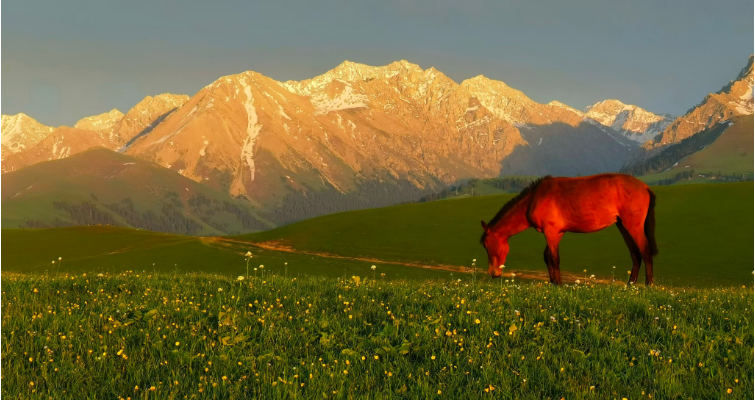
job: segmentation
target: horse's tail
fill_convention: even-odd
[[[644,232],[648,242],[650,253],[654,256],[658,254],[658,250],[656,241],[655,236],[655,214],[654,210],[656,201],[656,197],[652,190],[648,189],[648,192],[650,196],[650,201],[644,225]]]

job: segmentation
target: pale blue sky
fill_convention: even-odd
[[[15,0],[2,3],[2,114],[24,112],[48,125],[70,125],[80,118],[117,108],[125,112],[145,96],[167,92],[191,95],[221,76],[252,70],[279,80],[311,78],[347,60],[380,66],[403,58],[426,68],[434,66],[458,82],[480,74],[503,81],[541,103],[557,99],[579,109],[606,98],[614,98],[660,113],[680,114],[733,79],[753,52],[753,0],[549,1],[372,1],[364,2],[342,1],[151,1]]]

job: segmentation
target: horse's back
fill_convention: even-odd
[[[634,196],[646,193],[649,188],[645,183],[630,175],[614,173],[601,174],[583,177],[559,177],[547,179],[540,186],[546,191],[561,192],[562,195],[577,197],[608,196],[613,195],[625,195]]]
[[[647,185],[634,177],[622,174],[601,174],[592,176],[571,178],[567,177],[550,178],[543,181],[538,187],[531,203],[530,214],[533,224],[538,225],[555,224],[562,230],[576,232],[594,232],[615,223],[618,217],[647,211],[640,205],[649,203],[649,194]]]

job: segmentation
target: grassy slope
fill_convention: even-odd
[[[254,258],[250,264],[250,274],[255,274],[253,268],[263,264],[266,274],[313,275],[336,276],[365,274],[372,263],[358,261],[342,260],[265,250],[249,246],[237,245],[229,247],[204,238],[135,230],[126,228],[98,226],[94,227],[73,227],[30,230],[4,229],[2,233],[2,271],[41,273],[58,271],[58,262],[54,265],[50,262],[63,256],[61,271],[92,272],[120,271],[199,272],[209,272],[235,276],[246,274],[246,262],[243,254],[250,250],[254,251]],[[386,273],[388,278],[421,278],[446,277],[442,273],[430,270],[389,265],[381,265],[379,272]]]
[[[243,254],[250,249],[256,254],[252,266],[263,264],[277,274],[307,274],[335,276],[365,274],[372,262],[344,260],[258,249],[238,244],[230,246],[206,239],[109,227],[80,227],[36,230],[3,230],[2,253],[4,271],[43,271],[52,269],[51,261],[62,255],[64,268],[80,271],[105,270],[150,270],[165,271],[173,270],[215,272],[233,275],[243,275],[246,269]],[[512,195],[469,198],[340,213],[312,219],[273,230],[240,237],[252,241],[276,240],[292,245],[297,249],[332,253],[344,256],[366,256],[389,261],[417,262],[431,264],[471,265],[472,259],[478,259],[478,268],[486,264],[486,254],[478,242],[481,219],[489,220]],[[753,240],[753,183],[734,183],[717,185],[689,185],[658,188],[657,232],[660,254],[656,259],[656,275],[660,283],[687,285],[729,285],[752,284],[751,244]],[[631,264],[627,249],[617,229],[611,227],[603,231],[586,235],[566,234],[562,244],[562,269],[581,274],[583,269],[600,277],[611,277],[614,264],[617,278],[623,280]],[[510,269],[544,271],[542,252],[545,245],[544,238],[532,229],[511,239],[511,253],[507,262]],[[409,267],[381,264],[378,273],[385,272],[389,278],[450,278],[449,273]]]
[[[753,392],[753,362],[752,288],[662,290],[601,285],[554,288],[544,284],[483,283],[477,288],[440,281],[361,283],[331,279],[250,279],[242,282],[210,275],[186,276],[127,274],[117,276],[10,276],[3,274],[2,393],[6,398],[107,399],[207,398],[220,399],[365,398],[474,399],[489,398],[546,399],[645,399],[749,399]]]
[[[641,177],[643,181],[651,183],[663,179],[669,178],[678,173],[687,169],[694,169],[697,174],[714,173],[733,174],[738,173],[753,174],[753,166],[755,162],[753,155],[753,150],[755,143],[753,115],[733,118],[734,124],[724,131],[713,143],[701,150],[683,159],[675,166],[666,171]],[[694,181],[711,182],[707,179],[699,178]],[[691,183],[688,181],[682,181],[678,183]]]
[[[208,198],[237,204],[241,203],[228,196],[157,165],[101,148],[94,148],[65,159],[39,163],[17,171],[4,174],[2,182],[2,228],[17,228],[27,220],[39,220],[50,225],[58,218],[64,221],[70,221],[70,214],[53,207],[53,201],[63,201],[74,204],[84,201],[96,204],[100,210],[111,215],[121,225],[128,226],[125,220],[102,205],[116,203],[129,197],[141,213],[150,210],[160,216],[163,204],[171,202],[164,197],[170,192],[177,194],[183,203],[183,214],[201,225],[201,235],[221,235],[225,233],[207,224],[194,215],[186,204],[188,198],[200,193]],[[245,231],[233,215],[220,212],[213,216],[213,221],[228,223],[231,232]],[[91,194],[95,194],[97,199],[92,198]]]
[[[241,236],[246,239],[260,241],[281,241],[298,249],[329,252],[347,256],[371,256],[383,259],[469,266],[474,258],[480,265],[486,263],[486,254],[478,242],[481,232],[479,220],[489,220],[513,194],[470,198],[341,213],[316,218],[268,231]],[[704,283],[711,280],[722,283],[751,282],[753,229],[753,183],[734,183],[717,185],[692,185],[655,188],[658,197],[657,214],[657,237],[660,253],[656,260],[656,276],[664,283]],[[566,234],[561,245],[562,269],[579,273],[584,269],[599,276],[611,276],[612,266],[617,266],[617,274],[623,279],[631,264],[627,248],[617,229],[611,228],[592,234]],[[545,241],[542,235],[531,229],[512,238],[510,254],[506,264],[513,269],[545,269],[542,258]]]

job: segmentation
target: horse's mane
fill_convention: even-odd
[[[506,203],[490,221],[487,225],[491,228],[499,222],[506,214],[509,211],[516,205],[525,197],[538,187],[544,180],[552,178],[551,174],[543,177],[539,178],[531,183],[528,187],[524,188],[519,194]],[[481,244],[485,241],[486,233],[483,234],[480,240]]]

